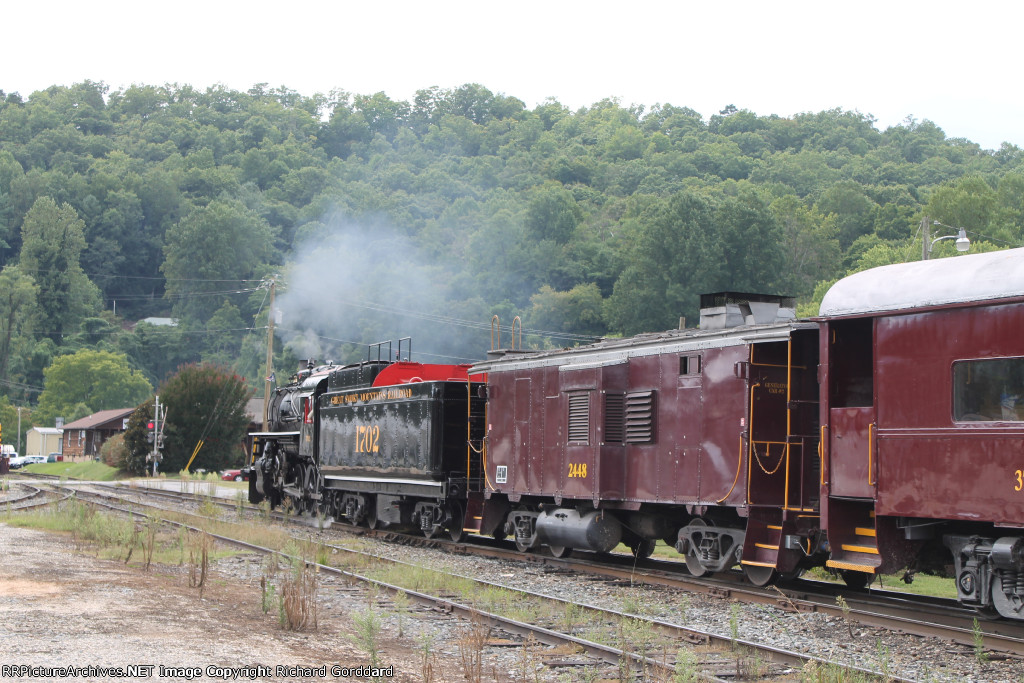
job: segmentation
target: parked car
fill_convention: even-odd
[[[16,454],[9,458],[9,465],[10,469],[17,469],[22,467],[25,463],[27,456],[19,456]]]
[[[42,455],[29,455],[27,456],[22,456],[23,465],[28,465],[32,464],[45,463],[47,462],[47,457]]]
[[[234,481],[239,482],[247,480],[247,475],[237,468],[223,471],[221,478],[226,481]]]

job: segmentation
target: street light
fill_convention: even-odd
[[[964,228],[956,228],[943,224],[936,220],[932,222],[932,225],[939,226],[958,231],[957,235],[946,235],[930,240],[930,236],[927,229],[927,218],[922,222],[925,228],[923,236],[924,236],[923,260],[929,259],[935,243],[939,241],[950,239],[955,239],[955,246],[958,252],[964,253],[970,250],[970,241]]]

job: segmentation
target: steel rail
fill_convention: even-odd
[[[402,591],[422,604],[439,605],[446,611],[452,611],[469,618],[485,619],[491,625],[522,636],[532,636],[540,642],[551,645],[570,644],[577,646],[590,656],[613,665],[625,657],[631,660],[634,667],[656,669],[670,675],[673,670],[666,662],[552,630],[541,626],[518,621],[442,597],[431,596],[352,572],[306,561],[321,570],[372,584],[393,594]],[[737,650],[761,653],[773,664],[800,668],[812,660],[823,666],[838,666],[829,660],[747,640],[733,638],[657,619],[562,598],[463,575],[448,574],[484,586],[501,589],[534,599],[562,605],[575,605],[609,619],[626,618],[648,623],[675,642],[676,649],[681,645],[706,645],[727,650]],[[412,568],[418,565],[367,552],[325,543],[328,548]],[[209,535],[230,544],[260,553],[278,552],[251,543],[216,534]],[[879,675],[876,671],[850,665],[840,665],[843,670],[871,677]],[[178,499],[194,495],[189,493],[160,491]],[[727,666],[731,661],[703,663],[707,667]],[[89,495],[124,500],[115,496],[85,492]],[[132,514],[146,515],[100,503],[105,506]],[[160,489],[131,489],[130,492],[152,492]],[[197,531],[201,530],[183,523],[167,521]],[[127,493],[123,487],[111,487]],[[517,554],[512,559],[522,559]]]
[[[858,624],[925,637],[933,637],[973,648],[977,646],[979,633],[972,626],[976,613],[953,602],[892,593],[881,595],[876,591],[864,594],[848,591],[841,593],[849,605],[845,611],[835,603],[835,592],[831,584],[821,584],[819,595],[813,586],[757,588],[742,583],[739,574],[698,578],[662,567],[650,568],[651,560],[636,565],[631,557],[628,565],[619,565],[589,553],[577,557],[555,558],[545,554],[525,553],[492,543],[456,543],[442,537],[428,538],[386,530],[372,530],[335,521],[335,528],[388,541],[440,548],[459,554],[472,554],[516,561],[527,561],[620,580],[674,588],[721,598],[771,606],[787,611],[802,613],[816,612],[852,620]],[[1024,626],[1018,626],[1012,622],[979,620],[981,643],[986,650],[1024,659]],[[210,500],[201,494],[146,487],[138,487],[129,491],[179,500],[200,498]],[[237,504],[213,500],[217,504],[234,510]],[[930,615],[925,620],[922,602],[929,606]],[[124,489],[123,485],[104,484],[103,488]],[[669,562],[658,562],[662,565],[677,565]],[[289,515],[279,519],[292,520]],[[245,509],[258,510],[254,505]]]

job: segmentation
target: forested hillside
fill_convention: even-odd
[[[498,313],[505,328],[519,314],[529,344],[565,344],[592,335],[627,334],[697,323],[698,294],[727,289],[792,294],[809,305],[817,287],[855,269],[921,257],[921,217],[968,230],[974,251],[1020,245],[1024,232],[1024,154],[1013,144],[992,152],[964,139],[951,139],[926,119],[880,131],[865,113],[833,110],[784,117],[728,108],[707,120],[684,106],[627,107],[610,99],[574,112],[552,100],[530,110],[514,96],[493,93],[481,85],[419,90],[412,102],[340,92],[310,96],[259,85],[248,91],[141,85],[113,92],[100,83],[87,82],[20,96],[0,92],[0,391],[18,404],[37,401],[53,359],[85,349],[120,354],[155,387],[182,363],[209,360],[232,368],[257,387],[263,386],[269,277],[277,282],[279,377],[305,356],[346,361],[364,357],[366,343],[412,335],[414,357],[427,361],[480,358],[491,343],[490,317]],[[135,324],[150,316],[178,319],[177,326]],[[934,256],[954,254],[949,240],[936,244]]]

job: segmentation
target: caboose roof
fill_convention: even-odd
[[[877,267],[843,278],[829,289],[822,301],[819,311],[820,316],[844,316],[992,300],[1024,296],[1024,248],[1007,250]]]
[[[518,351],[504,352],[501,356],[477,363],[468,372],[472,376],[487,372],[500,372],[556,365],[562,370],[574,370],[625,363],[633,358],[679,352],[683,353],[708,349],[785,340],[797,329],[813,328],[817,324],[797,321],[771,324],[739,326],[725,329],[707,330],[691,329],[642,334],[627,338],[608,338],[592,344],[578,347],[527,352]]]

